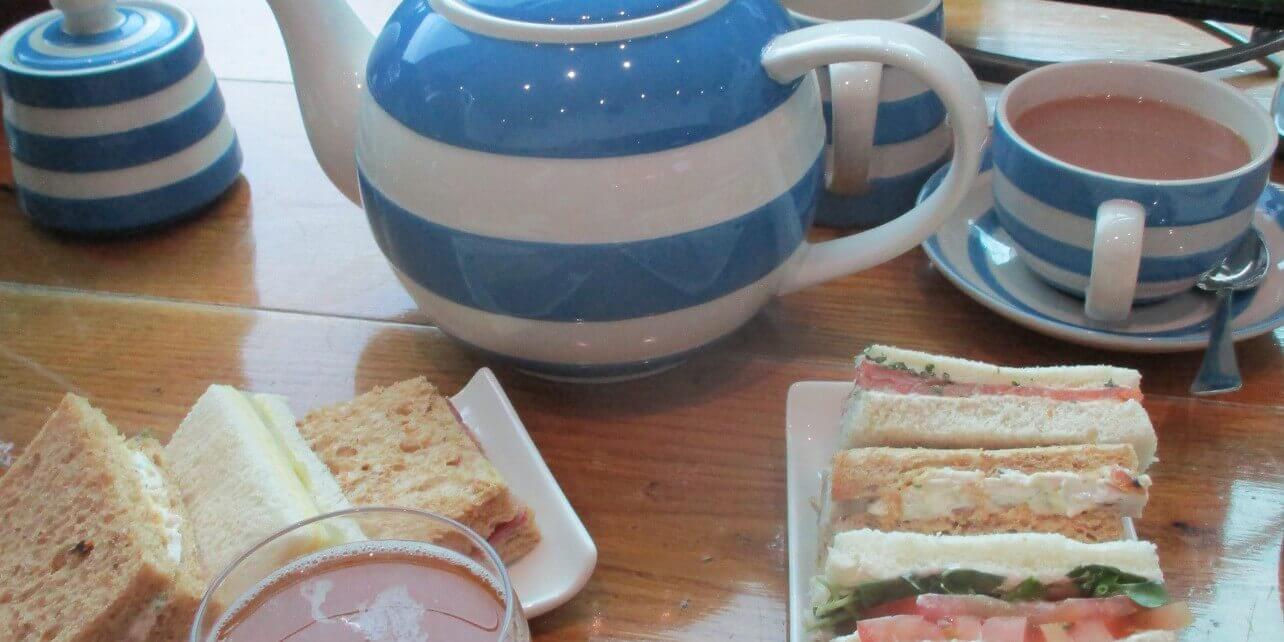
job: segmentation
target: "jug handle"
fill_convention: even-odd
[[[827,23],[793,31],[774,38],[764,50],[762,63],[770,78],[787,84],[818,67],[845,62],[868,61],[898,67],[915,75],[939,96],[948,110],[954,138],[953,160],[942,184],[926,200],[892,221],[857,234],[816,244],[804,242],[778,289],[778,294],[785,294],[878,265],[909,250],[926,239],[957,210],[977,176],[988,125],[986,106],[979,83],[970,68],[948,45],[928,33],[911,26],[886,21],[865,20]]]

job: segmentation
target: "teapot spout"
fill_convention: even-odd
[[[344,0],[268,0],[285,40],[297,95],[310,144],[321,166],[332,183],[354,203],[361,204],[354,157],[359,96],[365,84],[365,63],[375,38]]]

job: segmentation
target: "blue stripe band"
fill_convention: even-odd
[[[63,30],[64,18],[55,19],[43,30],[40,37],[46,42],[64,48],[95,46],[122,40],[135,34],[145,25],[146,21],[142,14],[136,10],[128,7],[118,7],[117,10],[124,18],[120,25],[113,29],[97,33],[87,34],[70,34]],[[24,37],[23,42],[19,44],[18,49],[31,50]],[[31,64],[30,60],[19,60],[25,64]]]
[[[69,199],[46,196],[26,189],[20,185],[17,191],[21,207],[36,223],[61,230],[79,233],[96,233],[117,232],[143,228],[187,216],[216,199],[235,181],[240,169],[243,156],[236,140],[214,163],[190,177],[164,187],[134,195],[100,199]]]
[[[793,188],[764,206],[729,221],[683,234],[634,242],[575,245],[520,241],[482,236],[449,228],[426,220],[399,207],[373,187],[364,174],[360,175],[363,200],[376,241],[389,260],[419,285],[460,305],[507,316],[548,321],[614,321],[670,312],[711,301],[757,281],[783,263],[795,251],[811,221],[814,200],[821,185],[822,163],[820,158]]]
[[[174,46],[174,50],[144,61],[127,63],[123,66],[76,78],[75,82],[67,82],[65,77],[27,73],[20,69],[6,68],[0,76],[4,84],[4,90],[16,102],[35,107],[62,108],[92,107],[113,104],[146,96],[168,87],[191,73],[202,60],[203,48],[199,34],[193,29],[189,38]]]
[[[883,102],[878,105],[874,144],[881,145],[900,143],[919,138],[936,129],[946,119],[946,108],[934,92],[928,91],[900,100]]]
[[[435,12],[424,2],[405,2],[396,10],[372,49],[366,72],[368,88],[376,103],[396,120],[421,135],[453,146],[511,156],[595,158],[642,154],[687,146],[722,135],[754,122],[783,104],[795,91],[801,80],[783,86],[769,77],[757,61],[772,38],[793,28],[787,14],[777,3],[754,0],[733,0],[709,17],[664,34],[625,41],[575,45],[515,42],[467,32]]]
[[[997,203],[993,207],[1002,226],[1021,248],[1042,260],[1061,269],[1085,276],[1090,275],[1092,252],[1063,242],[1032,229]],[[1240,239],[1237,238],[1222,246],[1198,253],[1177,257],[1142,257],[1140,266],[1138,282],[1163,282],[1196,277],[1223,258]]]
[[[21,39],[15,47],[14,58],[19,64],[36,69],[55,71],[79,71],[91,73],[102,68],[139,58],[164,47],[174,39],[178,32],[178,26],[172,17],[154,14],[158,27],[156,31],[141,41],[122,48],[115,48],[89,55],[76,55],[78,51],[101,43],[109,34],[116,33],[118,38],[127,37],[142,27],[146,21],[142,14],[134,10],[122,9],[127,17],[124,25],[113,31],[87,36],[73,36],[62,32],[61,27],[63,20],[59,19]],[[30,43],[30,38],[39,38],[67,55],[52,55],[36,50]]]
[[[981,280],[1003,302],[1027,314],[1068,328],[1091,331],[1095,333],[1119,336],[1132,336],[1158,338],[1180,338],[1207,331],[1211,317],[1186,326],[1163,331],[1126,332],[1097,327],[1088,327],[1067,322],[1050,316],[1030,306],[1002,285],[993,272],[989,263],[985,237],[995,237],[1000,226],[992,210],[977,220],[972,229],[967,242],[968,259]],[[1236,317],[1251,305],[1258,291],[1254,290],[1234,296],[1232,318]],[[945,261],[937,238],[933,237],[930,242],[933,246],[934,255],[942,259],[941,264],[962,280],[966,281],[954,266]]]
[[[851,196],[836,195],[827,191],[821,196],[817,207],[816,220],[817,224],[845,227],[867,227],[887,222],[908,211],[914,206],[919,191],[936,170],[950,159],[952,154],[948,153],[923,168],[898,176],[873,179],[866,194]]]
[[[942,38],[944,37],[945,18],[944,1],[936,10],[916,19],[907,23]]]
[[[49,170],[68,172],[85,172],[114,170],[148,163],[170,156],[187,148],[212,132],[223,118],[224,102],[216,85],[212,84],[206,96],[188,110],[166,120],[142,128],[106,135],[72,138],[49,136],[25,132],[9,121],[4,122],[11,152],[15,158],[33,167]]]
[[[1095,219],[1098,206],[1109,199],[1128,199],[1142,204],[1147,212],[1147,225],[1152,227],[1193,225],[1232,216],[1251,206],[1257,201],[1266,185],[1271,167],[1270,158],[1240,177],[1183,186],[1169,185],[1156,186],[1113,179],[1074,171],[1028,151],[1006,131],[1001,121],[996,119],[992,144],[995,166],[1013,184],[1030,196],[1051,207],[1085,218]]]
[[[900,100],[880,103],[877,110],[874,138],[874,145],[878,146],[905,142],[919,138],[933,131],[945,121],[946,109],[934,92],[928,91],[923,93]],[[833,107],[831,101],[827,100],[822,102],[822,111],[827,124],[826,133],[826,144],[832,144]]]

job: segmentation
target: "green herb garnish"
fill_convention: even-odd
[[[1111,377],[1104,385],[1105,388],[1115,388],[1119,386],[1114,382],[1112,378]]]
[[[1009,601],[1026,601],[1039,600],[1044,598],[1046,594],[1046,587],[1039,581],[1032,577],[1023,581],[1013,588],[1002,595],[1002,599]]]
[[[812,608],[816,628],[825,628],[860,618],[861,612],[895,600],[926,594],[967,595],[995,595],[1005,579],[1001,576],[971,570],[957,569],[933,575],[921,576],[906,575],[900,577],[862,583],[851,589],[838,590],[827,584],[830,594],[829,601]]]
[[[1170,598],[1162,584],[1143,577],[1123,572],[1115,568],[1101,565],[1089,565],[1076,568],[1067,575],[1071,579],[1085,597],[1105,598],[1120,595],[1125,595],[1138,605],[1145,608],[1155,608],[1167,604]]]
[[[1006,577],[968,569],[951,569],[938,574],[917,576],[911,575],[862,583],[850,589],[838,589],[826,583],[831,598],[824,603],[813,607],[814,628],[827,628],[861,619],[863,612],[886,603],[905,598],[928,594],[949,595],[981,595],[1011,601],[1030,601],[1046,599],[1048,587],[1035,578],[1028,578],[1010,589],[1002,590]],[[1078,590],[1079,596],[1102,598],[1124,595],[1143,608],[1155,608],[1168,603],[1169,597],[1162,584],[1106,566],[1090,565],[1078,567],[1066,576]]]

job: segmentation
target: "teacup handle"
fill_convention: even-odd
[[[1102,321],[1122,321],[1130,315],[1137,286],[1146,216],[1145,209],[1135,201],[1123,199],[1113,199],[1104,202],[1098,207],[1094,232],[1093,249],[1089,277],[1084,306],[1085,314],[1092,319]]]
[[[869,172],[875,137],[875,131],[883,71],[883,65],[875,62],[855,62],[831,65],[828,69],[830,83],[830,103],[832,107],[831,146],[832,158],[826,173],[826,188],[833,193],[843,195],[859,195],[868,192]]]
[[[805,243],[794,258],[792,269],[784,278],[777,292],[784,294],[884,263],[919,244],[955,213],[977,176],[983,144],[988,131],[986,108],[980,86],[970,68],[947,44],[925,32],[904,24],[871,20],[827,23],[789,32],[773,39],[763,51],[763,66],[776,82],[788,83],[820,66],[859,61],[869,61],[901,68],[914,74],[939,95],[949,112],[954,134],[954,158],[941,186],[915,208],[887,223],[861,233],[817,244]]]

